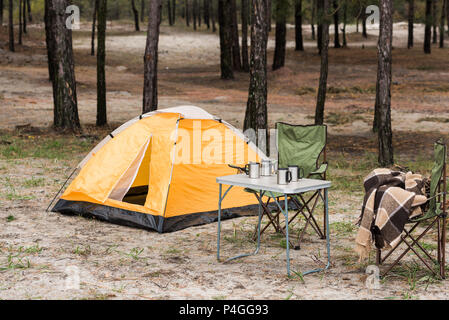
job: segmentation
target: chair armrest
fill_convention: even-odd
[[[310,173],[309,176],[316,175],[314,174],[322,175],[326,172],[328,167],[328,163],[322,163],[318,169]]]

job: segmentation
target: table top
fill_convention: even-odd
[[[332,185],[330,181],[315,179],[306,179],[308,178],[299,179],[298,182],[291,182],[286,185],[281,185],[277,184],[277,175],[263,176],[257,179],[251,179],[245,174],[238,174],[234,175],[230,175],[216,178],[216,182],[221,184],[237,186],[249,188],[257,190],[263,190],[286,194],[295,194],[315,190],[328,188]]]

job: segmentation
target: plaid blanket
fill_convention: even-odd
[[[421,207],[427,202],[425,187],[427,180],[420,175],[409,172],[405,173],[384,168],[380,168],[372,171],[364,180],[365,197],[364,197],[361,214],[358,222],[359,228],[356,238],[356,250],[360,257],[360,261],[368,257],[373,241],[378,248],[392,247],[399,242],[402,233],[405,225],[408,220],[422,213]]]

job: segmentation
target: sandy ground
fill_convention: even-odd
[[[216,223],[190,228],[173,233],[163,234],[124,227],[88,219],[44,212],[48,201],[64,178],[63,173],[68,163],[45,160],[23,160],[7,161],[1,160],[0,166],[12,183],[32,177],[45,179],[37,187],[22,188],[17,182],[15,192],[22,200],[2,200],[0,243],[0,298],[6,299],[261,299],[447,299],[449,292],[445,281],[432,280],[422,270],[406,269],[380,284],[380,289],[375,290],[367,287],[365,269],[368,263],[358,264],[356,254],[351,250],[355,229],[353,224],[358,214],[362,194],[356,192],[350,195],[334,190],[330,192],[331,254],[331,267],[325,272],[305,276],[302,282],[298,276],[291,279],[286,278],[286,264],[282,238],[271,231],[263,235],[261,249],[258,255],[225,264],[216,261]],[[242,252],[251,252],[255,245],[250,239],[256,223],[255,216],[224,221],[222,237],[222,257],[229,257]],[[326,260],[325,242],[310,232],[304,239],[301,250],[291,250],[292,269],[299,272],[323,266]],[[73,287],[72,279],[80,278],[79,287]],[[408,261],[413,267],[417,259],[409,257]],[[9,186],[4,184],[0,188],[3,195]],[[15,220],[6,223],[8,216],[14,216]],[[298,224],[292,230],[299,231]]]
[[[159,234],[86,219],[45,212],[45,208],[73,166],[84,156],[78,153],[72,160],[36,159],[0,159],[0,298],[5,299],[330,299],[447,299],[449,292],[446,281],[432,280],[422,269],[413,267],[417,258],[408,257],[409,264],[381,283],[378,291],[367,287],[365,269],[370,262],[360,264],[352,247],[356,229],[353,224],[359,216],[362,192],[349,193],[335,188],[330,193],[330,209],[332,266],[325,272],[306,276],[302,282],[299,277],[287,278],[282,238],[271,231],[263,236],[259,255],[225,264],[216,261],[216,223],[167,234]],[[186,104],[197,105],[241,128],[246,103],[248,82],[246,74],[237,73],[235,82],[219,80],[218,36],[205,32],[193,32],[163,26],[160,41],[160,108]],[[393,126],[397,135],[406,137],[411,131],[448,134],[449,128],[445,119],[449,119],[449,89],[443,85],[449,81],[448,51],[435,49],[430,61],[424,60],[419,45],[409,53],[404,48],[404,25],[395,25],[395,53],[398,63],[394,68],[393,105]],[[331,50],[329,85],[337,91],[328,95],[327,112],[334,114],[337,120],[328,127],[332,135],[371,137],[370,126],[375,95],[368,92],[375,82],[376,58],[376,28],[369,28],[370,37],[365,41],[355,34],[349,34],[351,49]],[[4,42],[0,42],[0,129],[13,129],[18,125],[31,124],[36,127],[48,127],[52,120],[51,88],[47,80],[44,44],[37,35],[33,43],[12,55],[5,50]],[[145,41],[145,33],[133,33],[130,28],[116,27],[108,37],[107,44],[108,117],[112,127],[140,113],[142,80],[141,63]],[[309,91],[318,83],[319,59],[313,49],[306,26],[306,53],[288,51],[286,68],[275,72],[269,71],[269,124],[283,120],[296,123],[310,123],[313,114],[315,94]],[[89,34],[83,31],[74,37],[77,66],[79,113],[83,125],[95,123],[95,58],[89,56]],[[253,250],[255,244],[250,240],[256,221],[255,216],[224,221],[223,226],[223,257]],[[311,233],[306,236],[301,250],[291,252],[292,269],[300,272],[322,266],[325,261],[325,242]],[[70,288],[71,279],[80,278],[80,288]],[[342,150],[331,150],[331,155],[344,154]],[[273,43],[271,39],[269,44],[271,61]],[[422,26],[417,26],[417,36],[422,32]],[[288,48],[294,42],[289,37]],[[295,233],[301,226],[294,225]]]

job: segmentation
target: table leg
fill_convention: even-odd
[[[219,262],[220,258],[220,243],[221,225],[221,210],[222,192],[222,184],[219,184],[219,193],[218,212],[218,222],[217,241],[217,259]]]
[[[261,203],[264,192],[263,193],[261,189],[260,192],[259,202],[258,209],[258,221],[257,232],[258,236],[257,241],[257,245],[255,250],[253,253],[243,254],[238,255],[227,259],[225,262],[240,258],[254,255],[258,253],[260,248],[260,232],[261,228],[262,212],[262,203]],[[221,205],[221,201],[219,201],[219,214],[218,237],[217,254],[218,259],[219,257],[219,249],[220,227],[220,223]],[[232,186],[224,193],[223,198],[219,197],[223,200],[229,190]],[[220,195],[221,193],[221,188],[220,190]]]
[[[289,232],[289,227],[288,208],[288,199],[287,194],[284,194],[284,206],[285,212],[283,212],[284,216],[285,216],[286,230],[286,249],[287,269],[287,274],[289,278],[290,276],[290,251]]]
[[[305,275],[326,270],[330,267],[330,246],[329,225],[329,221],[328,200],[328,188],[324,189],[324,198],[325,214],[326,238],[327,258],[327,263],[325,267],[312,270],[304,272],[303,275]]]
[[[261,229],[262,211],[262,198],[263,194],[261,189],[260,192],[260,196],[258,197],[259,201],[258,210],[258,221],[257,234],[258,232],[257,241],[257,246],[256,250],[254,254],[257,254],[259,250],[260,246]]]

